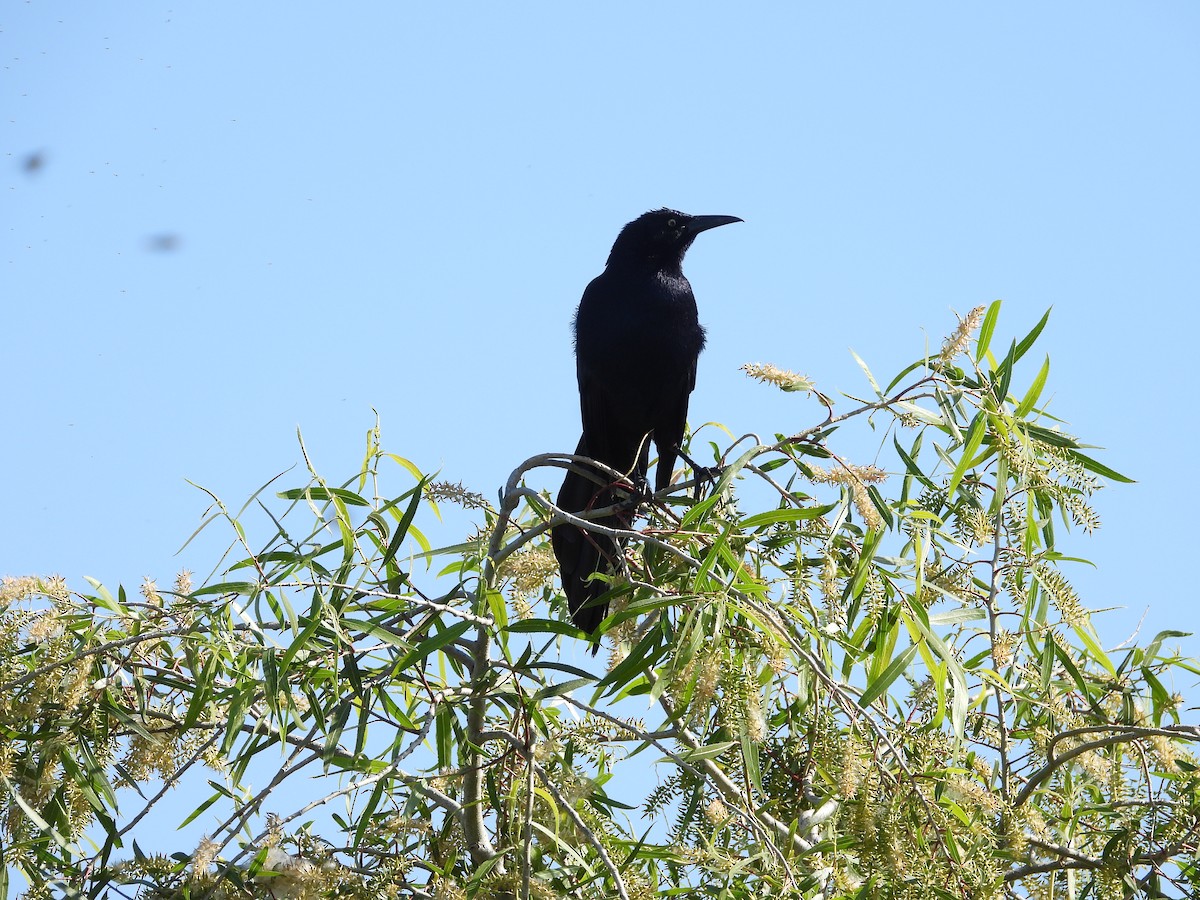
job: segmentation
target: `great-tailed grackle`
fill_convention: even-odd
[[[654,489],[661,490],[669,484],[685,429],[689,396],[695,385],[698,357],[706,341],[692,290],[681,269],[684,254],[701,231],[743,220],[732,216],[690,216],[667,208],[645,213],[622,228],[612,248],[604,271],[587,286],[573,321],[583,429],[575,454],[596,460],[632,479],[635,493],[645,490],[651,439],[659,452]],[[582,629],[593,633],[607,614],[606,604],[596,602],[609,586],[592,574],[613,569],[622,550],[613,539],[567,524],[555,526],[551,535],[572,620]],[[574,513],[611,506],[625,497],[612,491],[611,477],[592,470],[600,484],[577,472],[568,471],[557,500],[559,508]],[[629,525],[633,512],[595,520],[611,529]]]

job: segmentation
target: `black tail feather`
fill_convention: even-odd
[[[560,524],[552,529],[552,544],[558,563],[572,621],[584,631],[593,635],[607,614],[607,603],[598,600],[611,587],[605,580],[590,578],[595,572],[610,573],[622,551],[617,541],[607,536],[585,530],[570,524]],[[626,498],[617,495],[611,487],[599,485],[596,481],[608,481],[607,477],[597,473],[595,481],[576,471],[568,470],[557,500],[558,508],[577,514],[613,505]],[[612,515],[595,520],[596,524],[615,529],[623,527],[622,516]],[[576,454],[587,455],[582,440]]]

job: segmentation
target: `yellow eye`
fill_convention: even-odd
[[[676,219],[672,218],[668,220],[668,227],[673,228],[677,225]]]

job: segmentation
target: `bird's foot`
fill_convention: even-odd
[[[703,466],[699,464],[679,447],[678,452],[681,458],[692,468],[696,482],[695,491],[698,500],[702,487],[706,483],[714,487],[725,467],[721,466]]]
[[[634,480],[634,493],[639,502],[648,502],[652,497],[654,492],[647,477],[641,474],[637,474]]]
[[[620,481],[615,482],[609,487],[616,490],[614,499],[635,509],[639,506],[649,501],[654,494],[646,477],[636,473]]]

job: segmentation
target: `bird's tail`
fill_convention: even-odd
[[[595,572],[611,572],[621,550],[615,539],[565,523],[552,528],[552,544],[558,563],[572,621],[585,632],[594,633],[607,614],[607,603],[597,602],[610,587],[605,581],[591,578]],[[557,499],[558,508],[577,514],[612,505],[623,500],[613,490],[573,470],[568,470]],[[624,527],[620,516],[614,515],[592,521],[610,528]],[[575,454],[586,457],[587,451],[582,438]],[[596,472],[597,480],[607,483],[609,477]]]

